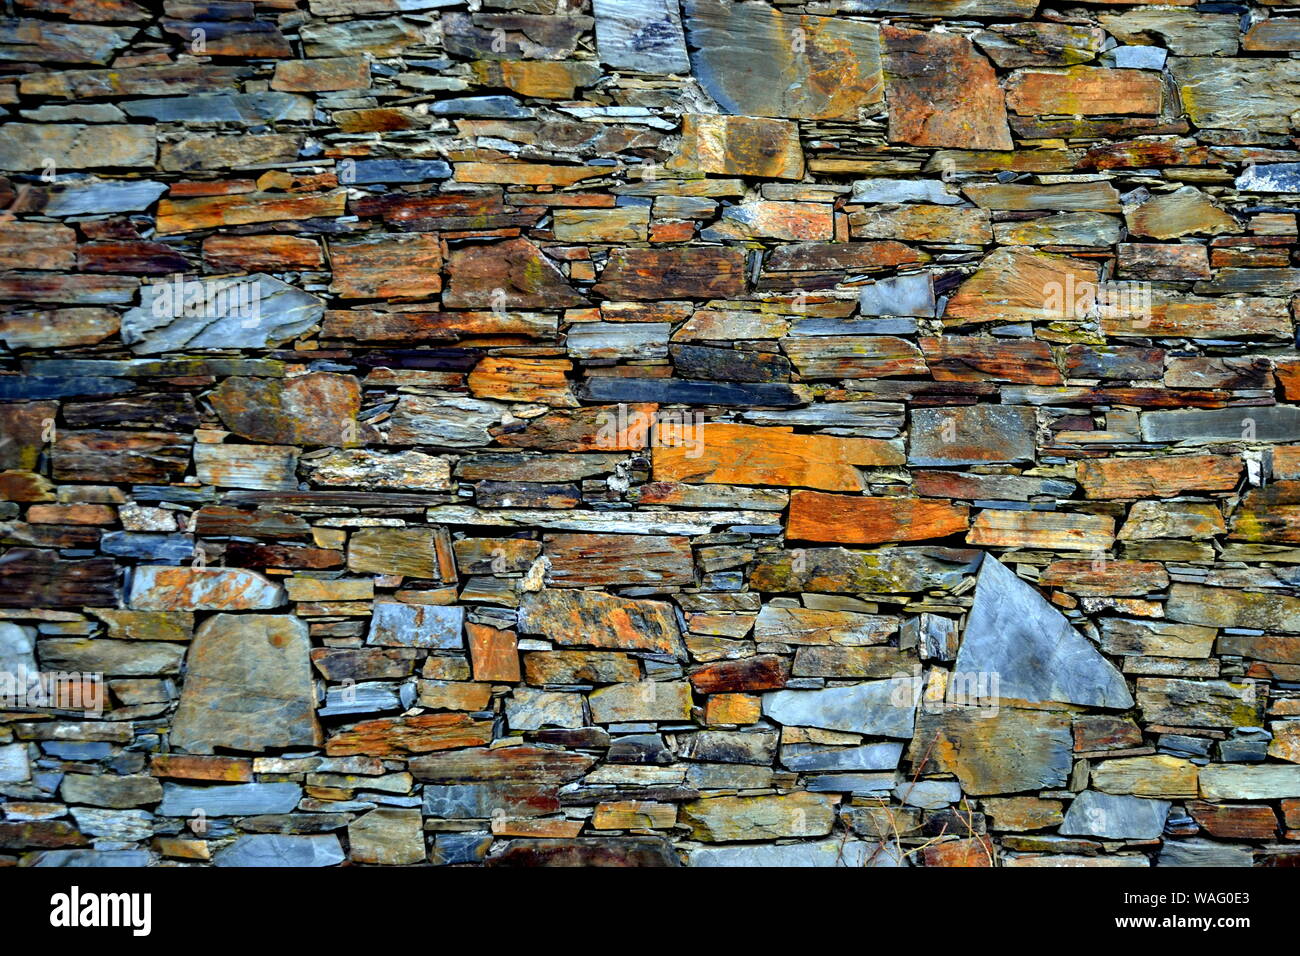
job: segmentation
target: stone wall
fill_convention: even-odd
[[[1300,365],[1295,352],[1300,16],[1269,1],[1166,6],[1048,0],[830,0],[800,4],[714,0],[376,0],[13,0],[0,27],[0,343],[0,864],[463,864],[1120,866],[1295,863],[1300,813],[1300,439]]]

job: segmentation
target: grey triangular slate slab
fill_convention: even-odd
[[[997,675],[996,696],[1033,702],[1058,702],[1119,709],[1131,707],[1134,702],[1121,673],[1047,600],[991,554],[985,554],[980,567],[974,600],[955,665],[954,687],[971,686],[976,675],[989,675],[980,686],[993,689],[988,680]]]

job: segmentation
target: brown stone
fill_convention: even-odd
[[[970,40],[957,34],[908,30],[886,25],[881,28],[890,140],[920,146],[1005,150],[1013,149],[1002,95],[993,66],[976,50]]]
[[[940,538],[966,531],[969,525],[968,507],[928,499],[893,497],[862,497],[826,494],[813,491],[797,491],[792,495],[787,537],[791,540],[860,544]]]

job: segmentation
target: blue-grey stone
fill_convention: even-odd
[[[936,314],[936,304],[931,274],[926,272],[889,278],[864,285],[859,293],[859,309],[862,315],[932,317]]]
[[[186,349],[260,349],[285,342],[318,325],[324,313],[323,300],[271,276],[256,274],[235,280],[197,280],[177,276],[141,287],[141,305],[126,312],[121,319],[121,337],[139,355]],[[198,305],[198,294],[205,296]]]
[[[330,716],[346,714],[369,713],[404,709],[414,703],[414,686],[409,683],[370,681],[351,684],[336,684],[327,686],[325,704],[317,710],[318,716]],[[408,689],[410,693],[404,695],[403,691]]]
[[[211,93],[125,101],[119,105],[133,118],[145,117],[164,122],[184,122],[189,121],[206,123],[229,122],[255,125],[285,120],[298,121],[310,121],[313,117],[312,99],[302,95],[280,92],[260,92],[256,93]]]
[[[1148,799],[1136,796],[1108,794],[1096,791],[1083,791],[1072,801],[1058,832],[1065,835],[1089,836],[1116,839],[1150,840],[1161,836],[1171,804],[1167,801]]]
[[[345,857],[337,836],[330,834],[302,835],[251,834],[241,836],[232,844],[213,855],[214,866],[232,867],[322,867],[335,865],[344,861]]]
[[[450,165],[441,160],[397,159],[376,159],[372,160],[354,160],[346,173],[340,163],[340,182],[346,174],[351,177],[350,182],[357,184],[392,183],[421,183],[429,180],[446,179],[453,175]]]
[[[833,747],[817,744],[791,744],[781,747],[781,763],[788,769],[794,771],[871,771],[892,770],[897,769],[904,744],[889,742],[878,742],[849,747]]]
[[[515,97],[503,95],[459,97],[435,102],[431,109],[432,115],[447,116],[459,116],[489,118],[531,118],[535,111],[522,105]]]
[[[1256,164],[1247,166],[1235,181],[1236,189],[1244,191],[1286,193],[1300,193],[1300,163]]]
[[[1148,442],[1178,442],[1202,443],[1244,441],[1295,441],[1300,434],[1300,405],[1276,405],[1272,406],[1248,406],[1219,409],[1187,409],[1143,412],[1140,416],[1141,439]]]
[[[988,686],[991,696],[1038,702],[1059,702],[1125,710],[1134,704],[1122,674],[1039,593],[991,554],[985,554],[980,566],[974,600],[955,665],[954,680],[963,679],[965,686]]]
[[[153,560],[177,564],[191,561],[194,556],[194,536],[186,534],[138,533],[121,531],[105,532],[101,535],[100,550],[105,553],[117,556]]]
[[[51,217],[138,211],[146,209],[166,191],[166,184],[149,180],[109,180],[87,179],[67,183],[53,188],[42,214]]]
[[[805,778],[805,788],[811,792],[850,793],[861,795],[886,795],[893,790],[897,782],[897,776],[893,773],[836,773],[830,774],[810,775]]]
[[[193,786],[163,782],[163,799],[158,809],[160,816],[189,816],[199,810],[207,817],[238,816],[271,813],[288,813],[296,807],[302,795],[302,787],[295,783],[289,782],[248,783],[206,786]]]
[[[152,857],[148,851],[140,850],[108,850],[73,849],[69,850],[50,850],[39,852],[23,859],[20,865],[39,867],[144,867],[151,865]]]
[[[671,379],[629,378],[610,376],[594,376],[587,379],[581,389],[582,397],[594,402],[644,402],[666,404],[788,407],[805,403],[790,385],[770,383],[738,384]]]
[[[442,833],[436,834],[429,861],[435,865],[449,865],[478,863],[483,859],[493,842],[491,833],[480,831]]]
[[[705,847],[691,851],[689,863],[693,867],[896,867],[909,865],[898,846],[882,843],[834,838],[811,842],[723,847]]]
[[[841,335],[887,335],[904,336],[917,334],[917,323],[914,318],[904,317],[893,317],[844,319],[829,317],[810,317],[797,320],[790,327],[789,335],[793,337]]]
[[[132,390],[132,384],[124,379],[99,376],[25,375],[0,375],[0,400],[9,401],[72,397],[113,395]]]
[[[465,611],[463,607],[427,605],[411,605],[394,602],[374,604],[368,643],[374,645],[447,649],[455,649],[463,646],[462,634]]]
[[[119,810],[82,807],[75,807],[70,810],[79,830],[88,836],[126,843],[147,840],[154,835],[154,814],[141,810]]]
[[[1153,45],[1132,45],[1130,46],[1118,46],[1110,52],[1115,68],[1163,70],[1167,56],[1167,50]]]
[[[1156,866],[1197,867],[1253,867],[1255,854],[1250,846],[1227,844],[1198,839],[1183,840],[1165,840],[1156,861]]]
[[[764,694],[762,708],[765,715],[784,725],[817,728],[898,738],[911,738],[914,726],[918,685],[912,678],[895,678],[853,685],[828,687],[816,690],[782,690]]]
[[[44,741],[39,744],[42,753],[59,759],[76,761],[87,760],[99,760],[107,757],[112,753],[114,744],[103,742],[48,741]]]
[[[873,178],[854,181],[851,201],[855,203],[890,204],[913,202],[946,205],[956,205],[962,202],[961,197],[951,194],[941,180],[911,180],[887,178]]]
[[[894,796],[905,805],[926,809],[939,809],[958,802],[962,795],[961,784],[956,781],[928,780],[918,780],[901,783],[894,790]]]
[[[600,61],[613,67],[655,74],[688,74],[691,70],[677,0],[593,0],[596,40]]]
[[[742,418],[746,421],[762,425],[795,425],[829,429],[831,433],[867,437],[892,438],[898,435],[904,424],[904,406],[900,403],[868,402],[820,402],[803,408],[776,410],[750,410],[742,413]]]

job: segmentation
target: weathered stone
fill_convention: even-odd
[[[943,466],[1033,460],[1035,447],[1036,413],[1032,407],[982,404],[931,409],[924,408],[913,411],[908,463],[915,466]]]
[[[367,643],[384,646],[456,649],[464,646],[463,629],[465,609],[458,607],[412,605],[390,602],[376,602],[373,609]]]
[[[681,819],[692,828],[694,838],[706,842],[731,842],[752,840],[756,834],[769,838],[826,836],[830,831],[834,821],[835,798],[803,792],[782,795],[743,797],[717,797],[685,803],[681,809]]]
[[[1196,796],[1199,767],[1189,761],[1166,755],[1133,757],[1105,760],[1094,765],[1091,772],[1092,787],[1105,793],[1157,798],[1180,799]]]
[[[672,606],[659,602],[624,599],[595,592],[558,589],[545,589],[523,595],[519,606],[518,627],[522,633],[539,633],[564,646],[586,645],[599,648],[652,650],[684,658],[685,654]]]
[[[310,646],[306,624],[289,615],[242,615],[218,614],[206,620],[196,633],[187,658],[187,675],[170,738],[173,746],[194,753],[213,753],[215,748],[260,752],[269,747],[319,746],[323,739],[314,714],[314,695],[308,658]]]
[[[597,49],[602,62],[613,67],[654,74],[687,74],[690,70],[678,7],[663,0],[593,0]]]
[[[240,569],[140,566],[132,572],[128,601],[132,609],[145,611],[242,610],[263,610],[281,606],[285,601],[283,589],[256,573]]]
[[[213,865],[233,867],[323,867],[342,863],[346,858],[336,836],[323,834],[309,835],[243,834],[229,846],[217,852],[213,858]]]
[[[795,124],[785,120],[743,116],[710,115],[687,113],[682,118],[682,138],[677,154],[665,164],[671,169],[692,172],[797,180],[803,176],[804,160]]]
[[[992,66],[965,37],[936,31],[928,33],[885,26],[881,30],[890,140],[918,146],[955,147],[969,149],[1013,149],[1001,92]]]
[[[227,378],[210,394],[209,399],[227,428],[244,438],[276,444],[350,446],[359,442],[356,418],[361,399],[359,383],[351,376],[327,372],[314,372],[286,379]]]
[[[968,526],[968,510],[964,507],[920,498],[866,497],[834,495],[798,490],[792,495],[787,535],[788,539],[840,543],[872,543],[940,538],[965,531]]]
[[[377,808],[354,820],[348,827],[350,857],[354,862],[384,865],[409,865],[424,862],[426,855],[421,816],[419,809]]]
[[[914,765],[956,774],[965,793],[977,795],[1014,793],[1027,790],[1059,788],[1065,784],[1071,768],[1071,736],[1068,716],[1051,711],[1021,710],[1003,707],[996,710],[948,705],[933,713],[921,710],[910,748]]]

